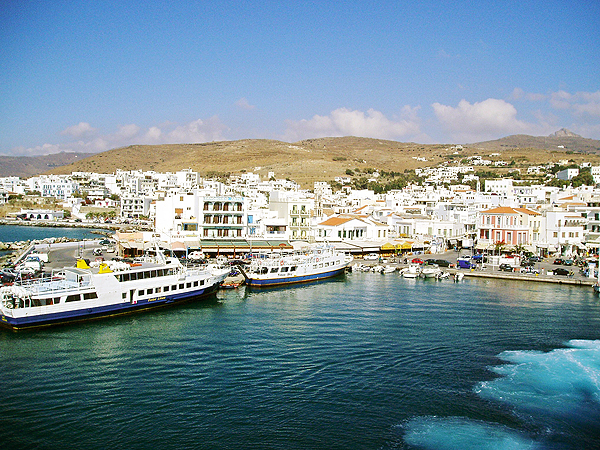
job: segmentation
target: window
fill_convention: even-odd
[[[190,283],[192,282],[188,282],[187,284],[186,282],[186,288],[190,288],[192,284]]]
[[[97,299],[98,297],[96,292],[93,292],[89,293],[85,293],[83,294],[83,298],[84,300]]]
[[[138,290],[138,296],[143,296],[145,291],[143,290]]]
[[[124,292],[122,294],[122,299],[125,300],[126,300],[127,296],[127,294],[128,293]]]
[[[78,301],[81,299],[79,294],[75,294],[77,295],[70,295],[66,298],[65,302],[69,302]]]
[[[278,272],[278,268],[276,267],[272,268],[271,268],[270,272],[272,273],[276,273]]]
[[[170,288],[169,286],[165,286],[164,288],[164,292],[168,292]]]

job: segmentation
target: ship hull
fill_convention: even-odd
[[[278,278],[267,278],[249,277],[245,280],[247,285],[253,287],[266,287],[286,285],[299,283],[303,283],[321,280],[338,276],[345,272],[345,266],[337,269],[325,272]]]
[[[46,314],[39,314],[15,317],[2,314],[0,318],[0,327],[7,328],[16,331],[26,329],[30,329],[95,320],[116,316],[137,313],[176,305],[204,299],[215,294],[220,285],[216,284],[203,289],[172,295],[164,295],[146,299],[140,299],[134,302],[119,302],[97,306],[91,306],[87,308],[64,311],[50,312]]]

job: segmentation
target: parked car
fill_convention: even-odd
[[[528,258],[530,259],[529,260],[533,262],[541,262],[542,260],[543,259],[539,256],[532,256]]]
[[[565,259],[563,262],[564,265],[571,266],[575,263],[574,262],[572,259]]]
[[[468,257],[462,257],[457,259],[457,266],[460,268],[472,269],[476,267],[476,264]]]
[[[452,264],[448,261],[443,259],[436,259],[435,258],[434,263],[441,267],[448,267]]]
[[[523,267],[530,267],[535,265],[535,262],[529,259],[526,259],[522,261],[520,265]]]
[[[472,260],[476,263],[483,263],[487,262],[487,257],[481,254],[476,254],[472,256]]]
[[[513,267],[510,265],[506,263],[502,263],[501,265],[500,263],[499,270],[502,271],[513,272]]]
[[[520,268],[520,273],[527,274],[538,274],[540,273],[539,270],[535,269],[531,266],[528,266],[521,269]]]
[[[424,264],[424,261],[420,258],[414,258],[410,261],[414,264]]]
[[[552,271],[554,275],[569,275],[570,271],[568,269],[562,268],[556,268]]]
[[[558,265],[560,265],[564,263],[564,260],[562,258],[558,258],[553,261],[553,264]]]
[[[369,254],[364,256],[364,260],[371,260],[375,261],[379,259],[379,255],[376,253],[371,253]]]

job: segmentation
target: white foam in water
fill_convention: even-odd
[[[506,427],[468,419],[460,417],[418,417],[408,422],[406,426],[406,432],[403,439],[409,445],[428,450],[533,450],[545,448],[542,445],[519,433]]]
[[[581,341],[573,340],[568,343],[569,348],[553,350],[547,353],[528,351],[510,351],[504,352],[498,356],[509,364],[491,369],[502,377],[481,383],[474,389],[482,397],[508,403],[516,409],[531,414],[540,414],[563,417],[567,417],[571,420],[584,421],[593,420],[597,422],[600,411],[600,341]]]
[[[524,413],[536,424],[543,427],[567,423],[581,427],[598,429],[600,425],[600,340],[593,341],[573,340],[567,343],[567,348],[554,350],[546,353],[534,351],[505,351],[498,356],[509,364],[490,368],[501,377],[478,384],[473,390],[484,398],[510,405],[515,412]],[[404,439],[407,444],[424,449],[502,450],[541,449],[545,447],[542,443],[505,426],[458,417],[417,417],[407,423]]]

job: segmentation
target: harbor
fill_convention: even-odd
[[[220,291],[204,301],[138,315],[110,318],[103,321],[20,333],[0,332],[0,346],[4,362],[0,380],[5,390],[3,418],[19,429],[19,433],[3,426],[0,437],[7,448],[64,447],[75,441],[87,449],[159,447],[165,449],[202,447],[218,449],[239,448],[333,449],[352,448],[436,448],[435,441],[442,438],[453,448],[466,448],[459,439],[467,429],[469,438],[495,449],[508,439],[523,443],[513,448],[593,448],[600,438],[597,425],[598,407],[578,386],[584,386],[591,396],[599,393],[593,383],[594,363],[600,348],[596,340],[600,314],[600,302],[592,290],[573,286],[466,277],[460,283],[405,279],[376,273],[351,272],[342,277],[306,284],[267,289],[244,288]],[[510,363],[515,377],[500,376],[495,372]],[[561,398],[552,409],[545,404],[547,398]]]

